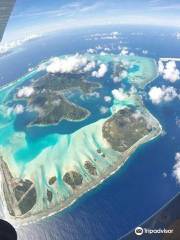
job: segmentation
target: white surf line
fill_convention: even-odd
[[[161,61],[176,61],[180,62],[180,58],[173,58],[169,57],[171,58],[160,58]]]

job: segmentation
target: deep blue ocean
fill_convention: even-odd
[[[176,119],[180,117],[180,110],[179,101],[175,100],[169,103],[157,105],[153,105],[144,93],[144,101],[146,106],[151,112],[160,122],[166,134],[142,146],[133,154],[122,168],[102,184],[95,189],[87,193],[72,206],[61,213],[47,219],[31,225],[22,227],[18,230],[19,240],[113,240],[118,239],[136,226],[143,222],[173,197],[180,189],[175,179],[172,175],[173,167],[175,163],[174,157],[176,152],[180,151],[180,129],[176,124]],[[84,53],[87,49],[95,47],[99,45],[111,48],[111,52],[115,53],[119,53],[118,46],[127,46],[130,51],[138,55],[143,56],[142,50],[148,50],[147,56],[155,58],[157,60],[161,57],[180,57],[180,40],[177,40],[175,34],[179,29],[173,29],[148,27],[112,26],[110,27],[99,27],[92,29],[79,29],[75,31],[54,33],[31,42],[25,44],[15,52],[0,58],[0,83],[2,85],[15,80],[27,73],[29,67],[33,67],[45,60],[53,56],[75,53]],[[121,33],[120,37],[114,40],[104,39],[94,39],[88,40],[91,34],[98,33],[110,33],[116,31]],[[146,93],[151,86],[171,85],[180,89],[180,83],[178,82],[171,84],[160,77],[146,87]],[[33,129],[30,136],[33,138]],[[38,130],[34,128],[34,134]]]

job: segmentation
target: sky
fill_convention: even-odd
[[[16,4],[6,30],[4,38],[15,38],[26,37],[29,32],[33,34],[39,33],[43,34],[52,31],[64,29],[91,26],[113,24],[137,24],[171,26],[180,27],[180,0],[101,0],[78,0],[80,1],[64,0],[16,0]]]

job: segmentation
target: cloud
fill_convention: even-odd
[[[164,70],[164,76],[163,74],[164,79],[168,80],[172,82],[174,82],[180,79],[180,72],[176,67],[176,62],[174,61],[169,61],[166,65],[166,66]]]
[[[120,82],[121,80],[118,76],[114,76],[116,77],[113,77],[113,82],[116,83]]]
[[[164,87],[166,86],[158,87],[155,86],[151,88],[148,94],[150,99],[152,102],[152,103],[156,104],[160,104],[162,102],[169,102],[173,100],[177,97],[179,97],[177,92],[175,88],[173,87]]]
[[[127,47],[126,47],[122,48],[122,49],[120,53],[120,55],[124,55],[122,56],[127,55],[128,55],[129,51]]]
[[[101,50],[100,55],[103,56],[107,55],[107,53],[103,51],[102,52]]]
[[[18,98],[29,97],[34,93],[34,91],[33,87],[29,87],[31,86],[27,87],[29,86],[25,87],[24,87],[17,92],[17,96]]]
[[[108,47],[105,47],[104,50],[106,52],[110,52],[112,50]]]
[[[159,59],[158,65],[158,69],[160,74],[163,74],[165,66],[164,68],[164,66],[163,62],[160,60]]]
[[[125,93],[123,88],[118,88],[120,89],[116,89],[112,90],[112,94],[115,99],[119,101],[123,101],[129,97],[129,95]]]
[[[92,72],[92,76],[97,78],[101,78],[104,77],[108,70],[108,68],[105,64],[101,64],[98,71],[96,71]]]
[[[104,96],[105,103],[106,102],[111,102],[112,98],[109,96]]]
[[[173,168],[173,175],[176,179],[179,184],[180,184],[180,152],[177,152],[175,156],[175,160],[176,162]]]
[[[90,48],[90,49],[87,50],[88,53],[93,54],[96,52],[95,49]]]
[[[17,104],[14,109],[14,111],[16,114],[20,114],[24,112],[24,106],[20,104]]]
[[[97,46],[96,47],[97,50],[102,50],[103,48],[103,47],[99,45]]]
[[[77,54],[75,55],[66,57],[61,59],[62,58],[56,57],[52,58],[49,65],[46,67],[46,71],[50,73],[67,73],[80,72],[84,72],[92,70],[95,66],[95,62],[94,61],[90,62],[87,58],[79,54]]]
[[[125,2],[118,4],[114,4],[110,1],[97,1],[93,4],[89,3],[87,5],[87,1],[77,1],[77,3],[66,4],[60,3],[55,6],[52,5],[48,10],[45,3],[41,8],[27,7],[21,11],[16,9],[15,14],[13,14],[12,20],[19,17],[27,20],[26,28],[28,32],[31,27],[33,21],[33,31],[40,32],[38,31],[45,32],[55,31],[59,29],[72,28],[86,26],[90,26],[122,24],[128,24],[139,25],[143,23],[145,25],[152,25],[175,26],[179,26],[178,13],[169,19],[161,14],[153,15],[155,8],[147,8],[147,3],[144,3],[140,8],[144,10],[134,14],[130,11],[134,8]],[[43,18],[48,20],[48,26],[44,20],[42,24],[36,24],[37,20]],[[123,5],[128,8],[130,12],[124,15],[124,9]],[[153,11],[152,14],[146,14],[149,10]],[[20,28],[18,31],[24,33],[24,31]],[[140,10],[139,6],[133,6],[136,8]],[[15,27],[13,32],[17,31]],[[174,6],[176,10],[178,6]],[[14,21],[18,23],[20,21]],[[168,6],[171,4],[167,4]],[[103,3],[106,2],[107,4]]]
[[[120,76],[117,76],[113,77],[113,82],[116,83],[120,82],[124,79],[128,77],[128,72],[126,70],[122,70],[120,74],[118,75]]]
[[[92,61],[90,62],[85,66],[83,70],[86,72],[88,72],[95,68],[96,66],[96,65],[95,61]]]
[[[163,77],[164,79],[169,81],[172,82],[177,82],[175,81],[180,80],[180,71],[177,69],[176,62],[172,60],[167,62],[165,65],[161,60],[160,60],[158,64],[159,66],[159,72]]]
[[[121,62],[124,68],[129,69],[127,68],[133,67],[133,64],[126,60],[122,60]]]
[[[11,52],[16,48],[21,46],[25,43],[27,42],[41,37],[42,36],[37,34],[34,34],[30,35],[20,40],[16,40],[16,41],[9,42],[2,44],[0,44],[0,55],[3,55]]]
[[[122,79],[127,78],[128,74],[129,73],[125,70],[122,70],[121,74],[120,75],[121,80]]]
[[[162,174],[165,179],[167,177],[167,173],[166,172],[162,172],[164,173]]]
[[[101,108],[100,106],[100,113],[103,114],[107,113],[109,110],[107,107],[102,106]]]
[[[138,111],[135,111],[132,115],[132,117],[136,120],[140,119],[142,117],[142,113],[141,112],[137,110]]]

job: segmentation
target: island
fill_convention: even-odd
[[[88,78],[88,74],[47,74],[44,76],[39,78],[35,81],[33,81],[30,85],[26,86],[26,89],[32,89],[32,94],[28,97],[19,95],[17,91],[14,97],[14,102],[20,100],[18,99],[24,97],[24,99],[27,103],[29,111],[36,113],[36,117],[28,125],[47,125],[51,124],[55,125],[64,120],[74,121],[78,121],[86,119],[90,114],[88,110],[73,103],[67,100],[65,96],[67,93],[73,90],[78,90],[84,93],[84,94],[88,94],[94,92],[98,88],[102,88],[100,83],[86,81],[85,79]]]
[[[0,90],[0,172],[2,181],[1,188],[5,217],[16,225],[21,225],[36,221],[54,214],[66,208],[88,191],[97,186],[123,166],[128,159],[138,147],[156,138],[162,134],[162,128],[159,122],[144,106],[141,94],[144,86],[156,78],[158,74],[155,60],[136,56],[122,56],[110,54],[104,56],[100,55],[86,54],[83,56],[76,56],[78,59],[73,70],[58,68],[58,72],[50,72],[48,67],[53,61],[44,63],[46,69],[38,67],[33,72]],[[98,103],[104,99],[108,92],[107,85],[109,78],[117,80],[118,89],[111,89],[111,102],[108,102],[108,115],[97,114]],[[78,126],[70,134],[67,130],[72,123]],[[63,56],[63,65],[69,61],[69,56]],[[17,127],[18,123],[24,126],[20,131]],[[62,123],[65,129],[61,134]],[[121,73],[126,70],[126,75]],[[91,114],[92,118],[88,118]]]

